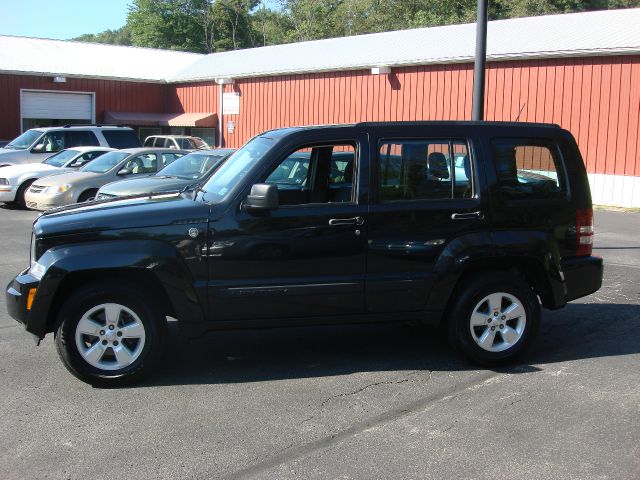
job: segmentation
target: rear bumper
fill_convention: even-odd
[[[566,297],[567,302],[586,296],[598,290],[602,286],[603,272],[603,258],[592,256],[586,257],[577,257],[562,260],[562,270],[567,290]]]

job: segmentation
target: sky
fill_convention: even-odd
[[[96,33],[109,29],[116,29],[121,27],[126,23],[127,7],[131,0],[0,0],[0,34],[57,39],[70,39],[86,33]]]

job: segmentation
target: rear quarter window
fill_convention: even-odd
[[[141,145],[138,138],[133,130],[103,130],[102,133],[110,147],[119,149],[140,147]]]
[[[492,140],[492,156],[496,172],[497,186],[503,198],[512,199],[546,199],[561,198],[566,196],[567,190],[562,158],[559,147],[553,139],[527,139],[497,138]]]

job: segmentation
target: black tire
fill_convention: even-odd
[[[94,386],[105,387],[117,387],[141,381],[156,366],[164,351],[166,340],[166,319],[156,305],[150,292],[143,291],[141,286],[118,281],[107,281],[88,285],[70,296],[59,311],[55,339],[57,351],[66,368],[79,379]],[[109,366],[109,353],[114,363],[110,367],[102,368],[92,365],[83,356],[79,349],[76,339],[76,330],[84,314],[104,304],[116,304],[130,310],[139,319],[143,326],[143,345],[132,362],[122,368],[117,368],[115,349],[120,339],[120,350],[124,348],[127,338],[114,336],[111,340],[112,345],[104,347],[105,354],[101,358],[106,359],[103,364]],[[110,332],[106,324],[103,330],[108,334],[119,334],[118,326]],[[133,318],[126,312],[118,314],[122,321]],[[101,341],[97,334],[96,341],[88,349],[99,343],[103,344],[106,340]],[[94,318],[100,320],[100,309]]]
[[[86,202],[94,199],[96,194],[97,194],[97,190],[93,189],[85,191],[79,196],[78,201],[78,203]]]
[[[16,193],[15,199],[13,204],[17,208],[26,209],[26,205],[25,194],[35,180],[27,180],[21,184]]]
[[[492,367],[507,364],[524,351],[532,343],[540,323],[540,304],[532,288],[522,277],[506,272],[487,272],[474,275],[464,280],[452,297],[448,316],[447,331],[450,344],[458,351],[472,361],[481,365]],[[499,314],[489,308],[489,303],[479,303],[492,294],[501,294],[502,300]],[[525,314],[511,320],[508,314],[503,316],[501,311],[518,307],[518,302],[510,303],[509,297],[517,299]],[[511,346],[501,332],[509,329],[519,335]],[[471,326],[473,313],[476,323],[481,316],[486,315],[486,325]],[[488,341],[484,349],[479,343],[486,331]]]

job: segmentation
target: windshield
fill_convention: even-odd
[[[81,153],[77,151],[69,149],[70,150],[64,150],[46,159],[43,163],[52,166],[59,167],[63,167],[65,163],[71,160]]]
[[[250,170],[256,165],[258,161],[274,144],[274,140],[267,137],[256,137],[245,145],[231,156],[209,180],[204,184],[202,188],[207,194],[207,200],[215,202],[223,200]]]
[[[202,177],[213,168],[219,165],[224,158],[229,155],[227,153],[205,154],[193,152],[180,158],[158,172],[156,176],[173,176],[185,179],[198,179]]]
[[[29,148],[39,137],[43,135],[43,132],[35,130],[29,130],[13,140],[7,145],[4,148],[14,149],[19,150],[23,150]]]
[[[125,152],[113,151],[114,152],[109,152],[101,156],[80,169],[80,171],[89,172],[100,173],[104,173],[116,166],[119,162],[128,157],[130,154]]]

